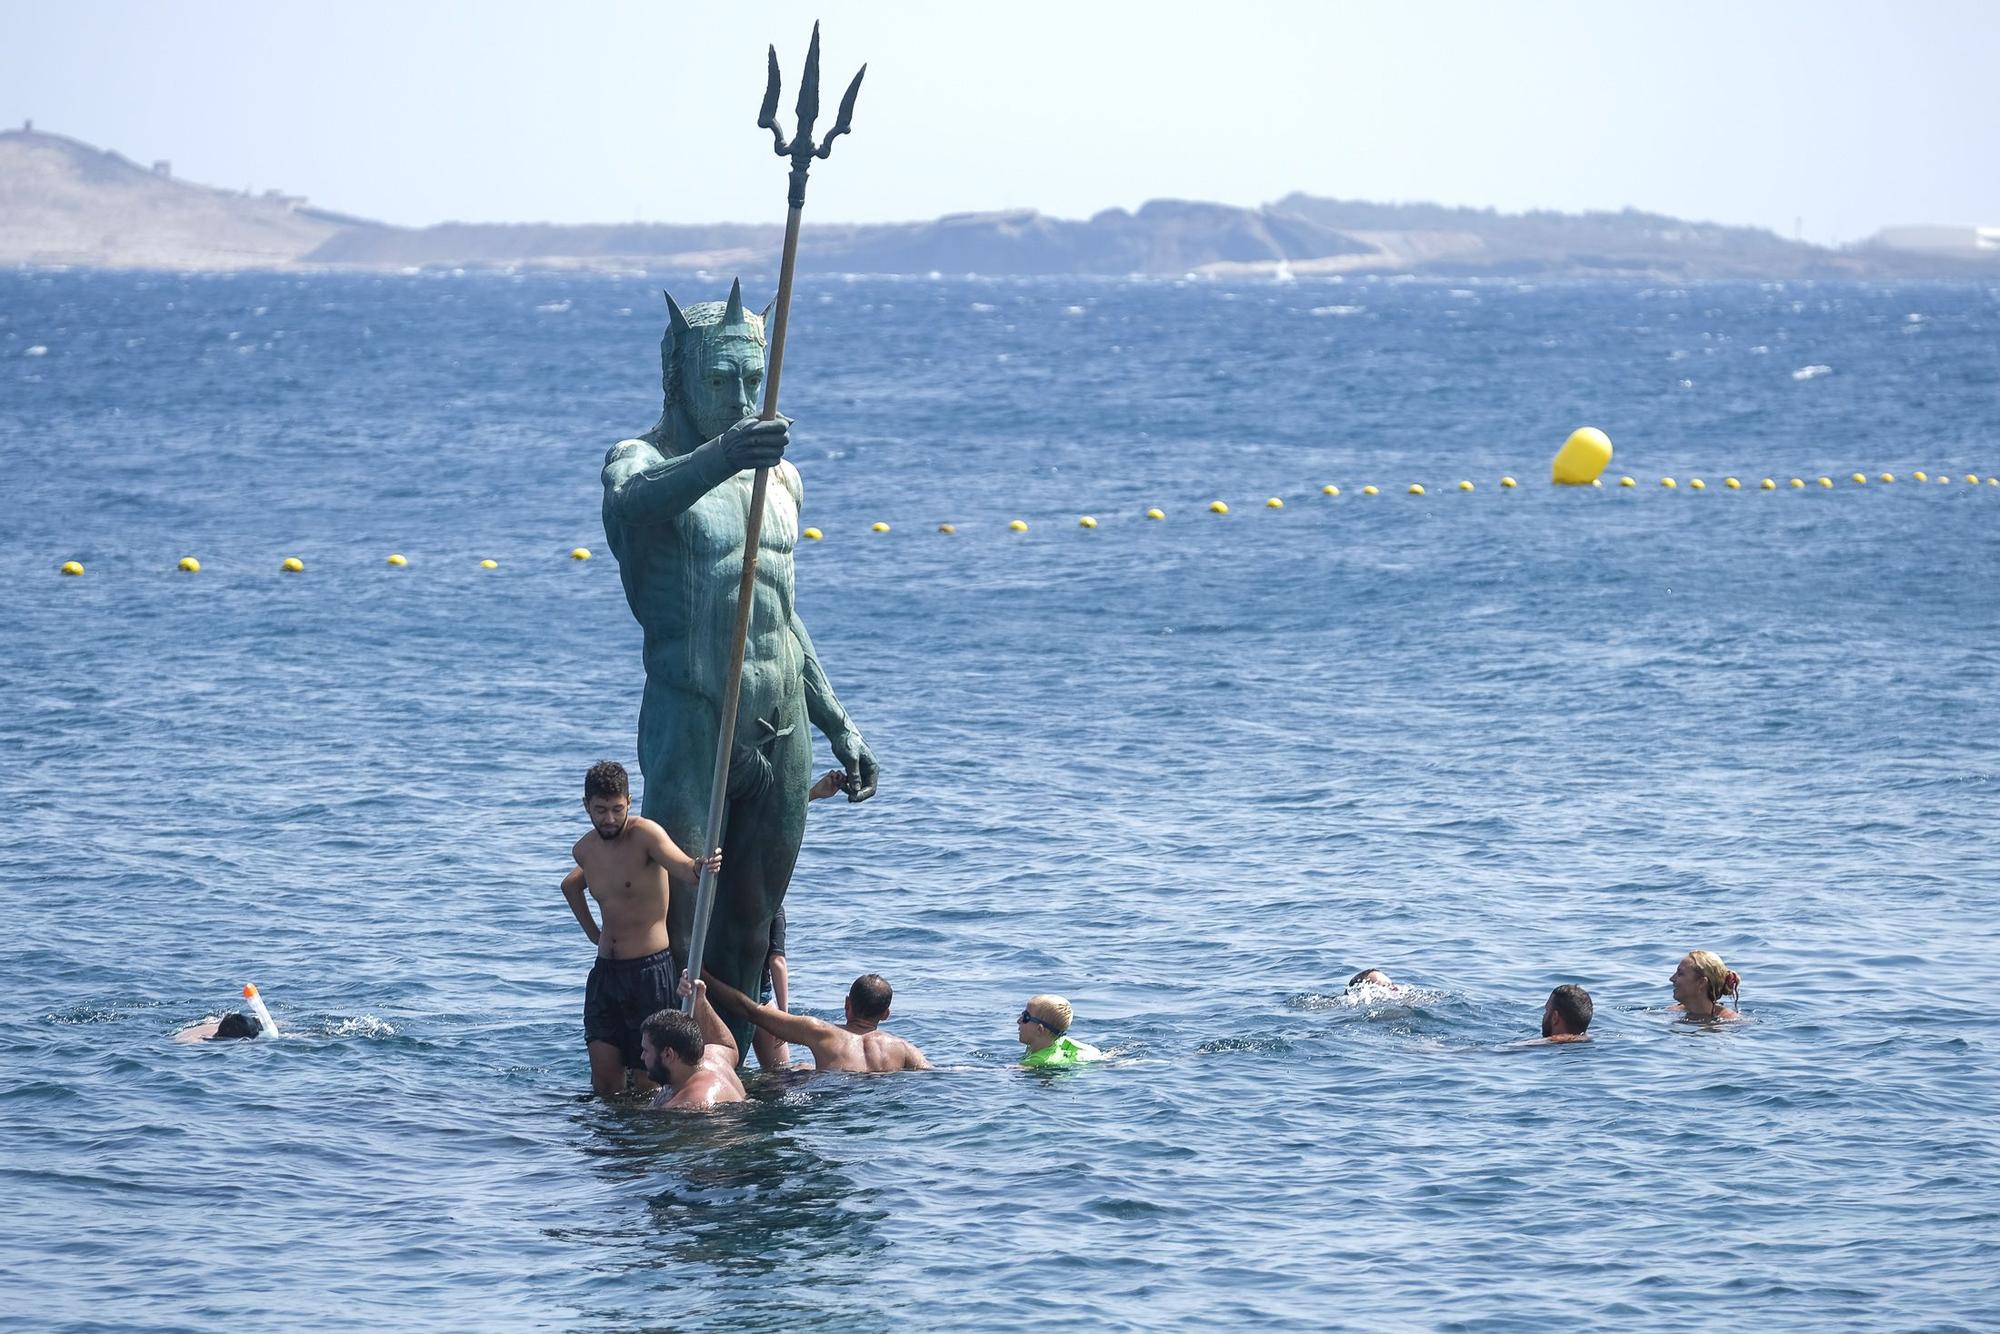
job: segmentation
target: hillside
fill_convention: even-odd
[[[1634,277],[1651,279],[1984,278],[2000,275],[2000,254],[1880,245],[1834,250],[1783,239],[1766,230],[1693,222],[1642,212],[1508,214],[1427,204],[1378,204],[1294,194],[1260,209],[1171,199],[1151,201],[1135,211],[1109,209],[1086,220],[1057,219],[1032,210],[952,215],[928,222],[864,225],[814,222],[800,261],[803,269],[882,274],[1103,275],[1407,273],[1440,276]],[[551,267],[748,270],[772,266],[783,229],[773,223],[567,225],[450,223],[421,228],[393,227],[311,208],[297,198],[226,191],[180,181],[72,139],[26,130],[0,132],[0,264],[198,270],[286,267],[382,270],[475,267]]]

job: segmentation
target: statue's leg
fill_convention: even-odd
[[[723,868],[704,957],[706,966],[725,981],[753,997],[759,993],[769,947],[771,922],[784,901],[804,833],[812,761],[811,740],[801,698],[790,700],[784,710],[792,731],[764,749],[772,769],[770,784],[753,796],[731,799],[723,851]],[[743,1055],[751,1052],[749,1027],[732,1025]]]

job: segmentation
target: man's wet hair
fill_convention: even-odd
[[[654,1013],[642,1024],[642,1033],[651,1038],[656,1049],[663,1053],[672,1052],[689,1065],[697,1064],[701,1060],[705,1045],[699,1025],[694,1017],[673,1009],[664,1009]]]
[[[1375,975],[1386,977],[1387,975],[1377,968],[1369,967],[1361,970],[1352,976],[1346,984],[1347,988],[1351,989],[1363,983],[1365,979]]]
[[[213,1037],[217,1039],[256,1038],[262,1033],[262,1022],[254,1016],[239,1012],[232,1012],[223,1016],[219,1021]]]
[[[1586,1032],[1592,1020],[1594,1009],[1592,999],[1586,990],[1576,984],[1566,984],[1553,989],[1549,1001],[1563,1021],[1567,1031],[1572,1034],[1581,1034]]]
[[[606,760],[594,764],[586,773],[584,783],[584,798],[586,802],[599,797],[606,798],[629,797],[629,781],[627,772],[623,766],[617,762]]]
[[[880,975],[871,973],[857,978],[852,985],[848,994],[848,1002],[856,1018],[866,1020],[878,1020],[888,1013],[892,998],[892,986]]]

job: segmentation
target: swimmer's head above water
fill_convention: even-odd
[[[871,973],[857,977],[851,986],[845,1002],[847,1023],[879,1023],[889,1017],[893,994],[892,986],[878,974]]]
[[[1690,1019],[1735,1018],[1737,1012],[1720,1004],[1724,995],[1734,996],[1740,989],[1739,975],[1728,968],[1720,957],[1706,950],[1694,950],[1683,956],[1670,980],[1673,995]]]
[[[1541,1037],[1553,1041],[1575,1041],[1585,1038],[1595,1010],[1592,1000],[1585,988],[1572,984],[1565,984],[1554,989],[1545,1004],[1541,1022]]]
[[[631,804],[627,771],[617,762],[606,760],[593,765],[585,775],[583,804],[596,832],[606,841],[614,840],[622,834],[630,814]]]
[[[1031,1052],[1039,1051],[1067,1033],[1074,1020],[1072,1005],[1062,996],[1050,994],[1039,994],[1029,999],[1017,1019],[1017,1037]]]
[[[648,1075],[656,1083],[679,1090],[700,1064],[705,1046],[700,1026],[695,1018],[676,1009],[662,1009],[648,1018],[641,1028],[641,1060]]]
[[[262,1034],[263,1026],[256,1016],[240,1012],[230,1012],[219,1019],[188,1027],[176,1034],[177,1040],[186,1042],[234,1039],[254,1039]]]
[[[1395,986],[1387,974],[1376,968],[1366,968],[1353,975],[1346,984],[1346,989],[1351,991],[1361,986],[1371,986],[1385,988]]]

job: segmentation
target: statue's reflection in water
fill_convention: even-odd
[[[584,1148],[597,1170],[645,1208],[626,1214],[616,1239],[640,1250],[612,1262],[627,1270],[658,1268],[660,1287],[684,1289],[692,1281],[687,1265],[700,1267],[725,1286],[782,1271],[788,1285],[807,1278],[820,1285],[865,1281],[867,1264],[886,1247],[878,1227],[886,1215],[858,1175],[821,1151],[828,1140],[855,1132],[870,1118],[869,1079],[794,1072],[746,1077],[750,1101],[704,1113],[667,1113],[596,1106],[578,1117],[586,1126]],[[646,1230],[631,1225],[642,1218],[651,1224]]]

